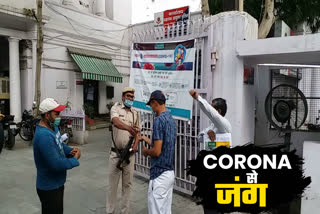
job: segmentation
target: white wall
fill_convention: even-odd
[[[304,151],[303,153],[304,163],[303,167],[305,171],[305,175],[307,176],[311,176],[312,181],[309,187],[308,187],[303,195],[301,205],[301,214],[318,213],[320,212],[320,196],[319,192],[320,188],[320,178],[319,163],[320,159],[319,155],[320,151],[320,141],[309,141],[305,142],[304,143]]]
[[[96,51],[103,53],[112,58],[112,61],[117,68],[119,72],[123,74],[123,83],[99,82],[99,113],[103,114],[107,112],[106,104],[111,101],[115,102],[121,100],[121,93],[122,88],[128,85],[128,78],[130,62],[129,53],[129,38],[126,30],[126,26],[117,24],[117,22],[108,20],[107,18],[99,17],[86,13],[82,13],[75,9],[69,9],[68,7],[55,4],[49,4],[49,8],[45,8],[45,13],[50,16],[50,21],[44,26],[45,42],[43,60],[43,73],[42,78],[45,83],[42,88],[42,98],[50,96],[53,96],[61,102],[65,103],[67,100],[71,102],[73,108],[79,108],[83,106],[83,85],[76,85],[77,80],[83,80],[78,68],[71,57],[67,50],[67,46],[75,47],[87,50]],[[106,100],[106,85],[111,85],[115,87],[115,98],[111,100]],[[56,81],[68,81],[68,89],[56,89]],[[61,15],[62,13],[69,18],[70,24],[66,18]]]
[[[132,5],[132,1],[124,0],[113,0],[113,16],[114,20],[122,24],[127,25],[131,24],[132,20],[132,10],[136,9],[134,5]]]
[[[36,0],[1,0],[0,3],[0,5],[5,5],[10,7],[22,9],[23,8],[36,8]]]
[[[99,107],[99,113],[102,114],[108,113],[108,109],[107,109],[106,105],[112,102],[114,103],[117,102],[121,102],[122,100],[122,92],[123,88],[129,86],[129,77],[127,76],[123,78],[123,83],[121,84],[109,82],[104,82],[100,81],[99,84]],[[114,98],[110,99],[107,99],[106,96],[106,88],[107,86],[111,86],[114,87]]]
[[[234,146],[241,145],[254,141],[254,110],[255,106],[254,99],[254,91],[252,86],[248,86],[243,84],[244,68],[244,64],[242,59],[237,56],[236,49],[236,44],[243,39],[252,40],[257,39],[257,32],[258,26],[256,20],[247,14],[245,13],[231,12],[229,13],[224,13],[211,17],[211,22],[216,24],[210,26],[209,31],[209,38],[211,40],[209,48],[217,50],[218,54],[218,59],[215,70],[213,72],[213,79],[212,81],[213,89],[212,93],[213,97],[221,97],[227,100],[228,110],[226,117],[230,122],[232,126],[232,136]]]

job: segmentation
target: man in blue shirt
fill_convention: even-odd
[[[63,205],[64,185],[66,181],[66,171],[80,165],[78,161],[81,155],[79,148],[70,148],[62,142],[58,126],[61,119],[59,116],[60,112],[64,110],[66,106],[58,104],[53,98],[47,98],[42,101],[39,107],[41,114],[41,120],[37,126],[33,143],[34,157],[35,163],[37,170],[37,179],[36,184],[37,192],[41,202],[42,214],[63,214]]]
[[[174,181],[175,180],[174,169],[176,132],[176,124],[170,113],[166,110],[165,103],[166,99],[162,91],[157,90],[157,91],[152,92],[151,96],[147,105],[150,105],[157,116],[154,120],[152,137],[152,141],[144,135],[140,138],[152,147],[149,149],[143,146],[142,154],[145,156],[150,156],[151,158],[150,178],[148,194],[148,214],[171,214],[172,196]]]

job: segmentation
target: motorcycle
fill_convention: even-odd
[[[17,134],[17,125],[14,121],[14,116],[12,115],[8,115],[6,116],[2,114],[0,114],[0,153],[2,150],[3,146],[9,149],[10,150],[14,147],[15,143],[15,137]]]
[[[59,129],[61,136],[65,136],[66,133],[67,137],[64,141],[65,144],[68,144],[70,140],[73,136],[72,125],[72,121],[73,120],[65,118],[67,119],[61,119],[60,126],[59,124]]]

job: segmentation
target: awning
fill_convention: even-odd
[[[78,65],[82,72],[82,75],[83,79],[95,80],[104,81],[109,81],[118,83],[122,83],[122,76],[110,60],[112,59],[102,53],[85,50],[71,47],[68,47],[68,50],[71,56],[77,65]]]

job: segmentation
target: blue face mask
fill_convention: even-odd
[[[133,101],[127,99],[124,101],[124,105],[129,108],[132,107],[133,103]]]
[[[50,122],[50,125],[52,128],[57,127],[60,125],[61,120],[60,116],[59,118],[55,118],[54,122]]]
[[[54,122],[54,126],[59,126],[61,121],[61,120],[60,116],[59,118],[55,118]]]

